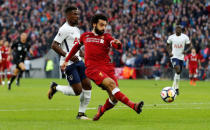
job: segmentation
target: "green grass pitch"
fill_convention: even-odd
[[[21,79],[21,87],[12,86],[12,90],[8,91],[6,86],[4,87],[0,87],[0,130],[60,130],[64,129],[73,130],[167,130],[171,129],[184,130],[210,130],[210,81],[197,82],[197,86],[190,86],[188,81],[180,81],[180,94],[173,103],[164,103],[160,97],[161,88],[172,85],[172,81],[137,80],[120,80],[119,82],[121,91],[127,95],[131,100],[137,102],[142,100],[146,103],[140,116],[120,102],[114,109],[106,112],[98,122],[78,120],[75,118],[78,111],[79,101],[79,97],[66,96],[61,93],[56,93],[52,100],[48,100],[47,95],[50,83],[53,80],[61,84],[67,84],[66,80],[52,79]],[[92,94],[92,98],[86,113],[89,117],[93,117],[96,114],[98,105],[104,103],[108,95],[93,83],[92,82],[93,89]]]

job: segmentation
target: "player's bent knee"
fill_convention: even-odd
[[[112,80],[110,80],[108,84],[108,86],[112,91],[116,86],[116,85],[114,81]]]
[[[181,70],[179,70],[175,73],[180,74],[181,74]]]
[[[116,85],[114,81],[115,80],[113,80],[110,78],[105,78],[100,86],[103,88],[101,89],[107,90],[110,94],[115,87],[116,89]]]
[[[89,83],[81,86],[83,87],[82,88],[85,90],[91,90],[92,88],[91,84]]]
[[[117,104],[118,100],[113,96],[114,97],[110,97],[111,100],[113,104]]]
[[[78,89],[74,90],[76,96],[80,95],[82,91],[82,89]]]
[[[85,90],[91,90],[92,88],[93,87],[89,84],[90,85],[86,85],[82,88]]]
[[[91,90],[92,88],[90,80],[88,78],[84,78],[86,79],[83,79],[82,84],[82,88],[85,90]]]
[[[180,66],[175,66],[175,70],[177,74],[180,74],[181,72]]]
[[[176,72],[179,70],[179,66],[175,66],[174,68]]]
[[[76,96],[80,95],[82,92],[82,86],[79,84],[75,84],[77,85],[72,85],[72,87]]]

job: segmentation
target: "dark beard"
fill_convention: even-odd
[[[74,21],[72,24],[73,26],[77,26],[78,25],[78,21]]]
[[[68,24],[72,26],[77,26],[78,25],[78,21],[74,20],[76,21],[68,21]]]
[[[176,33],[177,36],[180,36],[182,34],[180,33]]]
[[[104,32],[104,30],[101,30],[101,31],[96,28],[95,29],[95,33],[99,35],[102,35]]]

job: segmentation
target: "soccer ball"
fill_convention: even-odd
[[[173,102],[175,100],[176,96],[176,91],[171,87],[166,87],[164,88],[163,88],[160,95],[163,100],[164,101],[168,103]]]

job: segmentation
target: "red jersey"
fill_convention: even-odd
[[[93,66],[96,65],[110,65],[111,63],[110,56],[109,58],[109,53],[111,45],[111,41],[115,39],[108,33],[104,33],[104,34],[99,36],[91,32],[86,32],[88,33],[83,33],[80,38],[80,43],[84,45],[85,45],[85,64],[88,68],[89,65]]]
[[[7,61],[7,60],[9,53],[9,48],[5,47],[6,46],[1,46],[0,50],[1,52],[2,59],[3,61]]]
[[[114,74],[114,67],[112,63],[111,62],[109,55],[110,48],[111,46],[115,48],[116,49],[121,49],[122,47],[121,43],[117,40],[113,38],[110,34],[106,33],[102,35],[99,36],[91,32],[87,32],[87,33],[82,34],[80,38],[80,44],[78,43],[76,43],[67,56],[65,60],[65,62],[67,62],[71,59],[73,55],[75,55],[78,50],[80,49],[81,45],[81,44],[85,45],[85,64],[86,68],[85,72],[86,76],[92,80],[98,85],[100,85],[104,79],[108,77],[112,78],[115,82],[118,87],[118,83],[116,78]]]
[[[199,55],[197,53],[194,57],[192,54],[189,54],[187,59],[189,60],[189,68],[197,68],[198,66],[198,62],[200,59]]]

